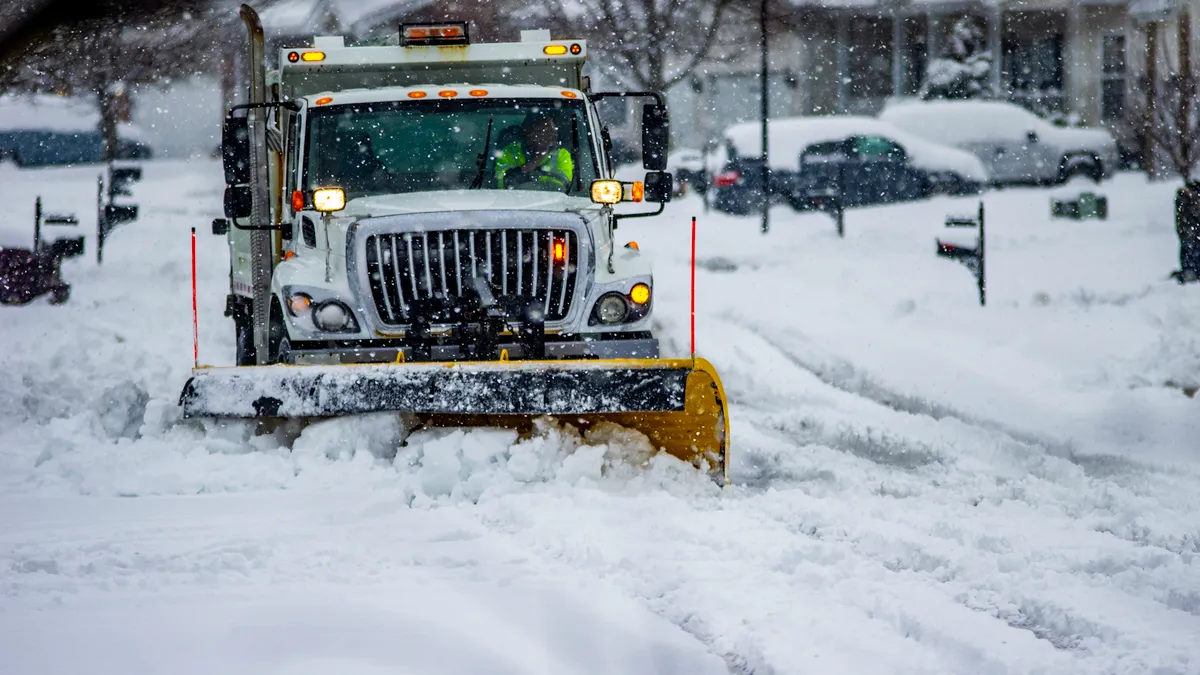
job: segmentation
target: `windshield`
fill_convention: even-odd
[[[456,189],[507,189],[553,191],[575,195],[586,194],[597,174],[587,115],[581,101],[541,99],[471,99],[357,104],[312,109],[309,116],[304,183],[307,190],[323,187],[342,187],[350,199],[372,195]]]

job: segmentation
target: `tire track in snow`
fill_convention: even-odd
[[[1144,547],[1123,544],[1106,545],[1109,556],[1085,565],[1028,552],[1034,558],[1024,561],[963,545],[942,556],[930,556],[920,527],[912,527],[916,537],[884,538],[883,550],[911,550],[909,559],[889,560],[884,564],[895,571],[930,576],[940,583],[962,588],[955,593],[964,606],[994,615],[1013,628],[1027,630],[1061,650],[1099,649],[1111,639],[1154,641],[1152,634],[1129,622],[1087,619],[1097,614],[1047,597],[1053,589],[1036,587],[1037,594],[1020,593],[985,577],[964,577],[946,562],[974,557],[995,558],[1010,564],[1029,565],[1064,576],[1063,585],[1085,593],[1094,585],[1112,585],[1120,592],[1112,602],[1123,603],[1122,594],[1154,601],[1162,610],[1148,610],[1154,621],[1166,624],[1171,609],[1196,616],[1196,600],[1200,595],[1200,574],[1193,558],[1167,555],[1167,559],[1143,573],[1128,573],[1146,561],[1138,555],[1148,553]],[[1031,494],[1040,482],[1050,482],[1048,496],[1065,489],[1108,490],[1114,476],[1111,463],[1106,476],[1096,477],[1094,467],[1082,466],[1076,454],[1046,443],[1037,437],[985,420],[976,419],[938,404],[888,391],[843,361],[831,368],[797,356],[758,330],[735,323],[798,369],[809,373],[828,386],[900,414],[891,418],[898,422],[908,415],[923,416],[944,426],[947,421],[984,441],[989,436],[1032,464],[1027,489]],[[892,443],[900,452],[880,443],[851,436],[852,443],[821,431],[821,418],[830,416],[832,409],[805,415],[797,422],[786,407],[773,405],[774,412],[758,409],[741,411],[781,443],[811,451],[814,445],[826,445],[837,451],[875,463],[879,473],[917,472],[934,481],[964,482],[951,446],[940,451],[925,440],[901,434]],[[1103,527],[1086,527],[1086,519],[1064,510],[1061,521],[1047,521],[1078,539],[1105,532]],[[790,477],[758,475],[760,486],[782,488]],[[1080,471],[1065,471],[1046,466],[1056,459],[1071,461]],[[1035,493],[1018,500],[1039,511],[1046,508]],[[1148,468],[1127,460],[1121,467],[1137,472],[1148,472]],[[927,497],[942,489],[939,484],[932,490],[917,491],[916,496]],[[817,537],[821,531],[810,528],[797,533]],[[812,392],[806,392],[804,403],[812,404]],[[1048,551],[1060,542],[1047,540]]]

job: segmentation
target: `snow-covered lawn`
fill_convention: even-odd
[[[687,350],[689,222],[699,217],[698,349],[720,369],[732,402],[734,486],[723,490],[667,458],[637,472],[620,460],[637,445],[627,438],[552,428],[526,441],[492,430],[423,435],[398,448],[399,423],[388,414],[311,425],[297,438],[250,436],[248,427],[179,422],[176,401],[191,366],[189,227],[199,235],[201,361],[227,364],[232,358],[232,325],[221,316],[228,273],[224,240],[207,233],[221,201],[219,166],[205,161],[149,163],[135,193],[144,217],[114,232],[97,267],[93,236],[84,257],[65,263],[72,301],[0,309],[0,673],[720,673],[1197,673],[1200,661],[1200,401],[1182,393],[1200,385],[1200,291],[1165,279],[1177,263],[1170,186],[1123,174],[1100,188],[1110,197],[1110,221],[1051,221],[1048,189],[988,192],[989,306],[980,309],[968,270],[933,254],[945,214],[974,210],[976,200],[950,199],[849,211],[844,241],[824,215],[774,210],[770,235],[760,235],[758,219],[707,213],[693,195],[672,204],[662,219],[624,221],[617,233],[656,258],[656,314],[668,353]],[[94,168],[23,171],[0,164],[0,243],[26,245],[35,196],[42,193],[49,210],[77,210],[85,233],[94,233]]]

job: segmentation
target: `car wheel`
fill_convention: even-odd
[[[1097,183],[1101,182],[1103,175],[1102,165],[1095,156],[1077,156],[1064,157],[1061,163],[1059,182],[1064,183],[1076,176],[1083,176],[1089,178]]]

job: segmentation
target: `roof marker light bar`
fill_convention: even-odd
[[[465,46],[470,44],[467,22],[435,23],[400,24],[400,43],[402,47],[425,46]]]

